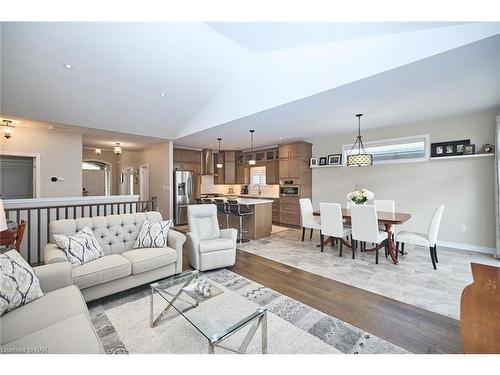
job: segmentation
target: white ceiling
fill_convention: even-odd
[[[265,22],[219,22],[215,23],[206,23],[212,28],[241,46],[251,52],[267,52],[275,50],[308,46],[326,43],[394,34],[460,25],[464,23],[440,22],[387,22],[383,23],[369,22],[360,22],[328,23],[320,22],[316,23],[306,22],[277,22],[273,23]]]
[[[240,23],[14,23],[1,23],[1,114],[118,133],[175,140],[176,144],[193,147],[209,146],[220,135],[228,147],[240,148],[248,144],[248,128],[257,129],[257,145],[275,144],[285,139],[303,139],[351,130],[353,113],[366,112],[365,126],[376,127],[475,110],[499,104],[498,38],[490,38],[500,34],[500,23],[351,23],[337,24],[288,23],[284,24]],[[88,144],[109,143],[114,133],[87,136]],[[70,70],[63,67],[67,63],[74,67]]]
[[[500,106],[500,35],[417,62],[274,108],[194,134],[176,140],[175,145],[206,147],[218,137],[223,137],[222,148],[248,149],[250,140],[249,129],[255,129],[255,143],[257,147],[276,144],[282,142],[315,138],[356,131],[357,125],[356,113],[364,113],[362,128],[368,129],[412,123]]]

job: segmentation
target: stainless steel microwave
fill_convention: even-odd
[[[283,185],[281,186],[280,187],[280,195],[283,196],[299,196],[300,194],[300,188],[299,186],[289,185]]]

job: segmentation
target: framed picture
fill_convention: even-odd
[[[320,157],[319,160],[319,165],[322,166],[327,165],[327,157]]]
[[[341,165],[342,159],[342,154],[331,154],[333,155],[328,155],[328,165]]]
[[[432,143],[431,146],[431,157],[444,157],[457,155],[461,155],[465,154],[465,146],[470,145],[470,139],[468,140],[461,140],[444,142]]]
[[[310,167],[314,167],[318,165],[318,159],[316,158],[310,158]]]
[[[475,145],[465,145],[464,148],[464,155],[470,155],[475,154]]]

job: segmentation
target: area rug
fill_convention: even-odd
[[[268,350],[270,354],[366,354],[375,353],[396,354],[409,353],[404,349],[342,321],[312,308],[228,270],[222,269],[202,274],[223,291],[224,297],[229,300],[236,298],[244,298],[259,306],[265,306],[268,310]],[[208,352],[207,340],[182,317],[170,311],[155,328],[149,328],[149,287],[143,286],[89,303],[90,314],[106,353],[124,353],[203,354]],[[237,348],[248,330],[244,328],[223,343],[226,346]],[[248,348],[247,353],[259,353],[261,349],[260,328]],[[155,294],[155,309],[162,309],[165,305],[165,301]],[[215,354],[232,353],[216,346]]]

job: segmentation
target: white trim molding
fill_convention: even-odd
[[[462,250],[471,251],[490,254],[495,254],[496,249],[492,247],[488,247],[476,245],[462,243],[458,243],[446,241],[438,241],[436,245],[449,248],[453,248]]]

